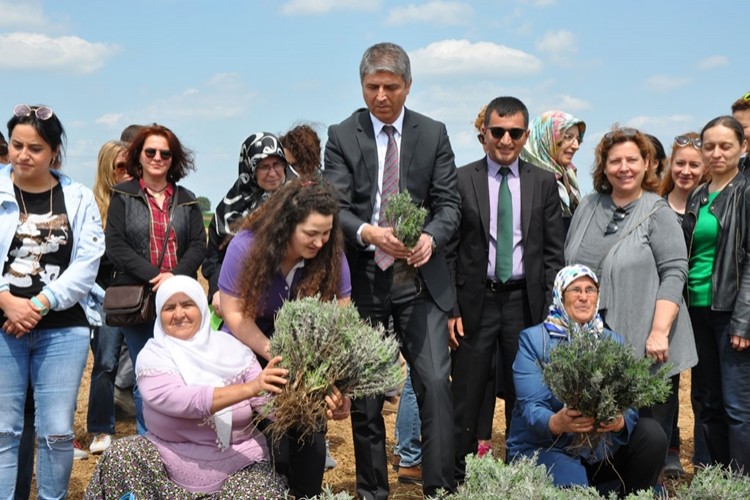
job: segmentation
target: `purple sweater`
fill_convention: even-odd
[[[217,437],[209,419],[214,387],[207,386],[187,386],[179,374],[171,373],[156,373],[138,376],[138,384],[143,400],[143,412],[148,431],[146,436],[157,448],[171,480],[180,486],[192,492],[214,493],[220,489],[224,481],[234,473],[256,462],[270,460],[266,439],[257,429],[252,428],[252,421],[258,408],[266,402],[267,398],[259,397],[241,402],[232,407],[232,430],[230,446],[222,452],[217,445]],[[238,383],[251,381],[261,373],[260,365],[255,362],[243,372]]]

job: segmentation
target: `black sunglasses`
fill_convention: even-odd
[[[621,135],[627,139],[633,138],[640,134],[640,131],[634,128],[624,127],[622,128],[617,128],[605,134],[602,138],[608,141],[612,141],[617,134]]]
[[[162,160],[169,160],[172,156],[172,152],[169,150],[158,150],[154,148],[147,148],[142,150],[147,158],[152,159],[156,156],[157,150],[160,154]]]
[[[608,224],[605,229],[605,235],[610,235],[616,233],[619,229],[619,224],[626,218],[627,213],[622,207],[618,207],[613,213],[611,221]]]
[[[513,128],[507,129],[503,127],[487,127],[493,137],[496,139],[501,139],[505,136],[506,132],[509,134],[511,139],[515,141],[520,140],[526,131],[524,128]]]

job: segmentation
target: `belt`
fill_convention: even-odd
[[[486,289],[494,293],[501,292],[505,292],[509,291],[518,290],[525,288],[525,279],[521,279],[517,280],[510,280],[504,283],[497,281],[487,280],[485,284]]]

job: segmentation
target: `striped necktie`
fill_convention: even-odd
[[[381,193],[379,220],[378,226],[383,227],[389,226],[385,218],[385,212],[388,202],[388,198],[392,195],[396,195],[399,191],[399,157],[398,146],[394,135],[396,130],[392,125],[385,125],[382,129],[384,133],[388,136],[388,140],[384,164],[383,177]],[[381,270],[386,270],[394,263],[394,258],[376,247],[375,256],[375,262]]]

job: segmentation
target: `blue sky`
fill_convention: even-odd
[[[677,133],[700,129],[711,117],[727,113],[732,102],[750,89],[750,72],[747,65],[747,15],[734,0],[682,0],[613,2],[577,0],[400,1],[378,0],[131,0],[124,2],[27,0],[0,1],[0,118],[5,124],[15,103],[48,104],[56,111],[68,133],[66,173],[91,186],[99,147],[129,124],[157,122],[170,127],[195,154],[197,170],[182,182],[197,194],[209,197],[214,207],[236,178],[240,143],[254,131],[284,132],[298,122],[312,122],[325,142],[328,124],[338,123],[363,104],[357,68],[363,51],[375,42],[390,41],[403,45],[412,59],[413,83],[407,106],[446,123],[459,167],[482,156],[472,125],[479,108],[498,95],[514,95],[524,100],[533,116],[552,108],[565,110],[588,122],[586,137],[575,159],[584,190],[589,190],[593,150],[599,137],[615,122],[637,127],[658,136],[668,148]]]

